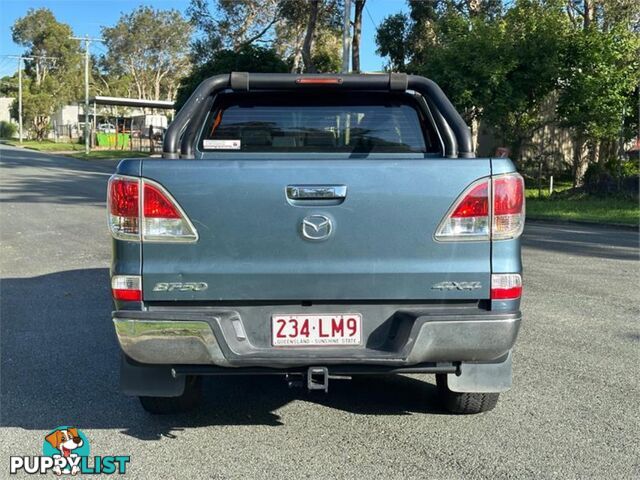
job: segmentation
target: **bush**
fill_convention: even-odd
[[[10,139],[14,137],[16,133],[17,129],[16,125],[10,122],[4,121],[0,121],[0,138]]]
[[[584,189],[589,193],[596,195],[608,195],[617,193],[621,193],[625,195],[638,196],[640,177],[640,170],[638,167],[638,161],[634,159],[626,160],[612,159],[603,164],[590,164],[586,172],[584,179]]]

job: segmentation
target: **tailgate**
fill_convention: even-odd
[[[489,159],[328,159],[235,159],[162,160],[143,160],[142,176],[154,180],[166,188],[180,205],[197,230],[200,239],[195,243],[142,243],[144,301],[255,301],[480,299],[489,297],[490,273],[490,242],[436,242],[433,237],[436,228],[455,200],[473,180],[491,175]],[[347,186],[344,200],[290,200],[286,187],[303,185]],[[157,283],[205,282],[208,288],[197,291],[158,290]],[[432,288],[441,282],[479,282],[480,288],[471,290]],[[327,234],[322,218],[332,222],[328,238],[321,241],[305,238],[305,228],[313,235]],[[309,222],[319,228],[318,233],[308,226]]]

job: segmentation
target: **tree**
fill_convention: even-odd
[[[389,59],[387,68],[392,71],[405,71],[405,64],[410,53],[410,49],[408,43],[408,32],[410,28],[408,16],[402,13],[397,13],[386,18],[377,29],[375,38],[378,54]]]
[[[309,3],[303,0],[282,0],[279,5],[279,14],[280,20],[275,27],[275,38],[274,47],[279,56],[284,59],[288,59],[291,64],[291,73],[300,73],[303,69],[302,52],[306,31],[306,21],[308,17]]]
[[[23,121],[26,123],[30,123],[36,140],[41,141],[45,139],[49,129],[50,117],[61,104],[56,97],[47,92],[47,88],[40,88],[30,85],[28,89],[23,87],[23,109],[22,107]],[[14,119],[18,117],[18,101],[13,101],[11,108],[11,115]]]
[[[569,57],[562,74],[562,85],[558,102],[558,114],[562,124],[574,130],[575,134],[573,165],[574,185],[581,185],[589,161],[594,162],[598,160],[599,142],[603,140],[616,140],[620,134],[625,120],[625,113],[637,106],[629,108],[634,92],[638,87],[640,76],[640,39],[637,34],[619,26],[608,32],[600,31],[594,28],[587,28],[573,33],[570,48],[573,54]],[[585,146],[589,147],[589,159],[584,158],[583,151]]]
[[[341,50],[342,14],[343,4],[337,0],[321,0],[311,2],[306,0],[281,0],[279,14],[280,21],[276,24],[274,46],[284,59],[292,64],[291,72],[313,71],[320,72],[334,72],[339,71],[341,64]]]
[[[0,96],[5,97],[15,97],[18,93],[18,74],[17,72],[12,75],[3,76],[0,80]]]
[[[310,6],[308,16],[309,14],[302,50],[302,55],[305,65],[306,72],[314,73],[317,71],[312,58],[311,53],[312,45],[315,39],[315,31],[316,31],[320,0],[310,0]]]
[[[187,13],[197,32],[197,38],[191,43],[191,55],[194,64],[202,66],[214,62],[219,52],[228,50],[239,52],[245,47],[258,45],[273,49],[282,59],[290,64],[290,72],[311,71],[335,71],[340,50],[333,48],[334,40],[340,37],[341,0],[191,0]]]
[[[162,98],[173,99],[179,80],[189,68],[189,44],[192,28],[188,21],[176,10],[157,10],[145,5],[128,14],[123,14],[114,27],[102,27],[102,34],[109,52],[102,59],[105,68],[113,77],[129,76],[136,88],[137,98],[158,100]]]
[[[437,15],[437,20],[431,23],[430,48],[413,55],[411,67],[416,71],[432,78],[440,84],[470,123],[481,119],[494,127],[511,147],[513,160],[519,161],[521,146],[543,122],[540,110],[544,100],[555,89],[565,50],[564,41],[569,24],[559,8],[551,9],[534,0],[517,0],[514,6],[500,19],[478,14],[470,15],[452,7]]]
[[[78,41],[70,39],[73,33],[69,25],[57,21],[51,10],[44,8],[30,9],[24,17],[18,19],[12,27],[12,38],[15,43],[26,48],[25,54],[36,58],[32,60],[25,61],[25,72],[34,82],[36,86],[42,85],[50,75],[59,75],[69,74],[77,71],[82,59]],[[71,91],[79,82],[72,82]],[[70,77],[65,81],[70,81],[74,78]]]
[[[542,111],[553,94],[558,91],[560,72],[571,52],[568,42],[570,31],[570,24],[559,4],[546,3],[536,0],[518,0],[514,6],[506,12],[503,22],[503,39],[499,44],[501,63],[506,66],[505,76],[496,86],[493,98],[486,98],[484,119],[500,133],[506,144],[511,146],[512,158],[517,162],[521,161],[521,149],[534,133],[552,120]]]
[[[360,71],[360,47],[362,27],[362,20],[363,10],[365,6],[366,0],[355,0],[355,9],[353,27],[352,52],[352,70],[358,74]]]
[[[23,82],[23,119],[26,124],[31,123],[37,140],[41,140],[46,136],[49,126],[50,117],[56,109],[73,99],[78,98],[81,90],[81,73],[82,57],[79,42],[71,39],[73,33],[69,25],[58,22],[52,12],[46,8],[30,9],[24,17],[18,19],[12,27],[12,38],[15,43],[26,48],[25,55],[33,58],[24,62],[25,68]],[[13,101],[12,114],[17,119],[17,101]]]
[[[272,29],[278,20],[279,4],[278,0],[192,0],[187,10],[187,15],[199,34],[192,46],[193,57],[196,64],[204,64],[212,60],[216,52],[222,49],[239,51],[245,46],[269,37],[272,33]]]
[[[210,61],[203,65],[195,67],[191,74],[183,78],[180,84],[176,101],[176,108],[180,109],[198,85],[205,79],[213,75],[235,71],[275,73],[283,73],[288,71],[289,67],[273,50],[258,46],[245,45],[239,51],[229,50],[219,50]]]

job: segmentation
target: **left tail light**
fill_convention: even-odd
[[[159,184],[151,180],[115,175],[110,178],[108,186],[108,198],[109,224],[110,230],[114,238],[122,240],[150,242],[195,242],[198,238],[195,228],[188,217],[169,193]]]

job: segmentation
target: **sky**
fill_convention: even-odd
[[[75,35],[83,36],[100,37],[100,26],[110,26],[116,23],[122,12],[128,13],[140,5],[150,5],[160,9],[177,9],[184,12],[189,4],[188,0],[27,0],[0,0],[0,77],[13,74],[17,69],[17,59],[7,57],[7,55],[17,55],[24,52],[23,48],[13,43],[11,39],[11,26],[31,8],[45,7],[50,9],[59,21],[70,25]],[[368,0],[363,17],[361,52],[361,70],[366,71],[381,70],[386,62],[376,54],[375,35],[376,26],[388,15],[407,10],[405,0]],[[104,46],[94,41],[91,45],[92,54],[100,54],[105,52]]]

